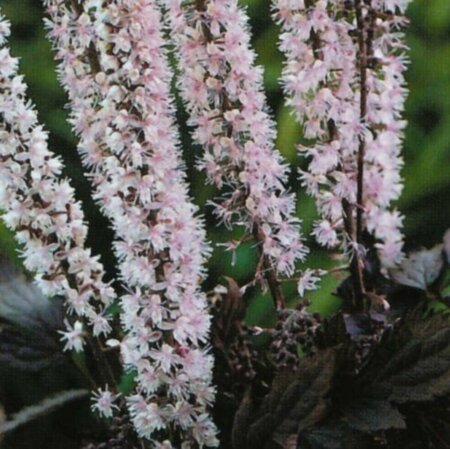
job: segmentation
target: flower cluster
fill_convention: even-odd
[[[22,255],[25,267],[36,274],[36,282],[45,294],[52,296],[59,295],[64,298],[69,312],[77,315],[81,319],[72,325],[66,320],[68,331],[62,333],[66,344],[65,349],[81,350],[83,346],[83,321],[92,326],[93,335],[108,334],[111,329],[104,311],[116,296],[113,289],[103,281],[104,271],[100,262],[85,246],[87,231],[80,203],[75,200],[74,191],[67,181],[60,179],[63,166],[62,161],[48,149],[47,134],[39,123],[33,105],[26,98],[26,86],[21,75],[17,75],[18,59],[12,57],[5,44],[10,32],[10,23],[0,17],[0,207],[3,211],[2,219],[10,229],[14,230],[17,240],[23,247]]]
[[[373,0],[367,1],[301,0],[294,2],[290,0],[274,0],[275,18],[282,26],[280,48],[287,56],[282,78],[284,90],[299,122],[303,124],[305,137],[312,143],[299,148],[309,159],[309,166],[301,175],[303,183],[314,197],[322,218],[316,223],[314,234],[320,244],[330,247],[345,246],[351,241],[361,243],[359,236],[350,235],[355,228],[362,228],[373,234],[377,241],[380,256],[386,267],[395,264],[401,258],[402,238],[400,230],[402,219],[397,211],[388,209],[392,202],[398,198],[402,187],[400,173],[402,162],[400,150],[405,123],[401,118],[406,92],[403,75],[406,64],[402,34],[399,30],[406,21],[396,14],[404,11],[410,0]],[[356,220],[356,226],[348,223]]]
[[[127,399],[133,423],[140,436],[152,440],[154,444],[169,444],[164,440],[171,434],[174,445],[183,442],[183,447],[217,446],[216,430],[207,411],[214,398],[214,389],[211,385],[213,359],[206,346],[210,323],[206,297],[198,287],[204,275],[204,262],[209,253],[202,222],[196,215],[197,209],[189,199],[175,130],[173,108],[169,92],[171,76],[160,30],[160,16],[152,0],[118,0],[106,2],[86,1],[82,4],[57,0],[46,0],[51,19],[49,35],[61,61],[60,76],[71,102],[71,120],[75,131],[80,137],[79,149],[95,189],[94,197],[113,225],[116,237],[114,248],[119,262],[120,276],[127,293],[121,298],[122,312],[121,319],[126,335],[120,346],[125,367],[136,372],[137,388]]]
[[[215,213],[226,226],[241,225],[256,238],[262,253],[270,261],[270,265],[277,273],[292,275],[296,261],[304,258],[306,249],[301,240],[299,223],[295,215],[295,196],[287,193],[284,184],[287,180],[288,170],[279,153],[274,149],[275,127],[267,112],[262,87],[262,69],[254,65],[255,55],[249,46],[250,35],[245,14],[238,6],[236,0],[206,0],[186,3],[182,0],[169,0],[165,2],[168,11],[167,17],[179,60],[181,93],[190,116],[189,123],[193,128],[193,140],[204,148],[204,155],[199,165],[207,173],[209,180],[221,190],[221,197],[215,204]]]

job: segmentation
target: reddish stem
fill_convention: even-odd
[[[365,123],[367,112],[367,56],[367,44],[365,36],[365,27],[362,8],[362,4],[361,0],[355,0],[355,7],[358,32],[358,36],[360,80],[360,119],[362,124]],[[359,137],[359,144],[357,166],[357,200],[356,221],[356,238],[358,243],[362,243],[362,227],[364,205],[363,201],[364,189],[364,164],[366,144],[364,134],[362,132]]]

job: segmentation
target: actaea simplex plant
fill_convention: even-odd
[[[296,193],[289,190],[290,167],[275,146],[276,125],[266,104],[262,68],[255,64],[246,12],[235,0],[44,0],[47,30],[58,64],[58,78],[68,96],[72,129],[78,139],[78,150],[97,205],[112,224],[118,279],[107,281],[101,261],[86,245],[87,223],[70,181],[62,177],[63,161],[49,149],[47,131],[40,125],[16,59],[8,51],[9,21],[0,19],[0,173],[2,218],[20,243],[24,266],[45,295],[63,297],[66,329],[59,330],[63,351],[89,351],[97,368],[92,374],[92,413],[104,419],[108,431],[104,441],[88,441],[83,448],[129,448],[180,449],[218,447],[240,449],[283,449],[449,447],[450,428],[424,416],[449,416],[450,370],[450,332],[447,312],[429,311],[430,298],[445,305],[443,287],[450,251],[448,235],[435,249],[403,254],[402,215],[393,205],[402,191],[403,108],[407,91],[403,76],[408,64],[403,33],[409,0],[273,0],[273,20],[280,26],[279,47],[286,59],[280,83],[305,139],[297,152],[305,161],[298,175],[304,190],[315,199],[319,217],[312,233],[317,242],[339,256],[339,264],[328,270],[308,267],[308,249],[296,211]],[[232,278],[207,293],[203,288],[211,251],[202,214],[190,197],[171,87],[173,77],[187,115],[192,140],[199,152],[197,165],[218,193],[210,202],[218,226],[238,232],[240,236],[218,246],[238,256],[239,246],[249,242],[259,252],[251,282],[241,286]],[[337,291],[343,302],[341,311],[329,318],[309,313],[307,291],[319,289],[321,277],[337,272],[347,273]],[[275,327],[248,326],[245,321],[248,291],[259,287],[271,299],[277,314]],[[124,372],[132,376],[132,387],[122,392],[119,381]],[[296,295],[286,294],[288,282],[297,284]]]

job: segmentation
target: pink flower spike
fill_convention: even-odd
[[[314,198],[322,220],[313,233],[320,244],[329,247],[339,246],[346,251],[347,233],[345,222],[355,221],[361,234],[363,229],[369,231],[376,239],[380,258],[385,267],[397,263],[402,257],[401,219],[388,234],[370,217],[388,210],[403,190],[400,172],[403,163],[400,153],[405,123],[401,119],[406,93],[403,73],[406,67],[404,36],[398,29],[406,23],[395,15],[404,12],[410,0],[373,0],[361,2],[351,2],[320,0],[313,2],[293,2],[289,0],[273,0],[274,18],[281,25],[280,48],[286,58],[281,81],[287,98],[286,103],[293,108],[298,121],[304,128],[306,138],[313,141],[298,150],[309,159],[309,168],[300,174],[303,184]]]
[[[245,12],[239,8],[236,0],[205,0],[202,7],[192,3],[187,4],[180,0],[166,0],[167,19],[171,37],[176,47],[180,73],[179,82],[180,92],[190,116],[189,123],[192,127],[194,141],[203,147],[203,157],[199,167],[206,172],[208,179],[220,189],[220,197],[213,203],[218,221],[231,229],[243,225],[249,235],[258,234],[258,245],[275,272],[284,275],[292,275],[296,262],[305,259],[307,249],[301,240],[299,220],[295,216],[295,195],[288,193],[285,187],[288,174],[288,169],[281,155],[274,147],[275,125],[268,113],[262,85],[263,80],[261,67],[255,66],[255,54],[250,47],[250,33]],[[267,231],[259,232],[264,227]]]
[[[94,189],[94,197],[103,212],[110,220],[115,233],[114,248],[117,256],[120,278],[127,293],[120,298],[122,308],[121,323],[126,335],[121,342],[110,341],[110,345],[119,346],[125,370],[136,371],[136,389],[126,400],[137,433],[156,445],[175,435],[187,447],[201,447],[205,438],[186,429],[182,419],[173,420],[170,411],[191,409],[193,423],[208,416],[208,435],[217,433],[204,401],[189,390],[201,380],[214,398],[212,383],[212,355],[204,347],[209,337],[210,319],[206,297],[199,287],[205,273],[204,265],[210,254],[202,219],[197,216],[198,210],[189,197],[175,122],[173,102],[170,92],[171,73],[161,32],[160,15],[153,0],[114,0],[107,2],[88,0],[81,3],[58,0],[45,0],[50,15],[49,36],[61,61],[60,78],[70,99],[72,125],[80,139],[78,148]],[[181,346],[187,345],[197,355],[195,368],[185,367]],[[186,383],[186,388],[175,388],[175,384]]]
[[[102,265],[86,246],[87,228],[80,202],[76,201],[73,189],[66,180],[61,179],[62,161],[48,149],[48,135],[38,121],[34,107],[26,97],[26,86],[22,76],[17,74],[18,60],[12,57],[6,46],[10,23],[0,16],[0,116],[0,207],[3,212],[2,219],[11,230],[16,231],[16,238],[22,247],[21,254],[26,268],[35,274],[36,283],[46,296],[63,296],[69,313],[74,313],[78,317],[73,326],[66,321],[67,331],[61,331],[66,350],[82,351],[83,345],[83,322],[92,326],[94,335],[108,334],[111,330],[105,311],[115,298],[115,293],[109,284],[103,281],[105,274]]]

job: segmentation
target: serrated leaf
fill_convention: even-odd
[[[443,249],[443,245],[439,244],[429,250],[425,250],[414,252],[408,255],[398,268],[393,269],[389,271],[391,278],[398,283],[402,285],[415,288],[426,291],[439,277],[444,267],[445,263]]]
[[[431,401],[437,398],[445,396],[450,393],[450,315],[439,314],[426,319],[417,316],[406,319],[402,327],[386,337],[359,378],[360,385],[364,385],[363,390],[374,397],[381,391],[387,392],[386,399],[390,402],[401,404],[415,402]]]
[[[333,386],[333,381],[337,372],[340,359],[340,348],[332,348],[323,351],[312,357],[303,359],[298,371],[282,373],[275,379],[272,390],[263,402],[258,415],[248,431],[246,449],[255,449],[282,448],[292,443],[293,435],[297,435],[305,429],[315,425],[325,417],[329,408],[329,402],[327,397]]]
[[[407,402],[428,401],[432,400],[450,393],[450,329],[444,329],[422,343],[419,357],[408,365],[408,358],[400,355],[395,362],[403,368],[391,374],[386,381],[392,386],[391,400],[399,404]]]

